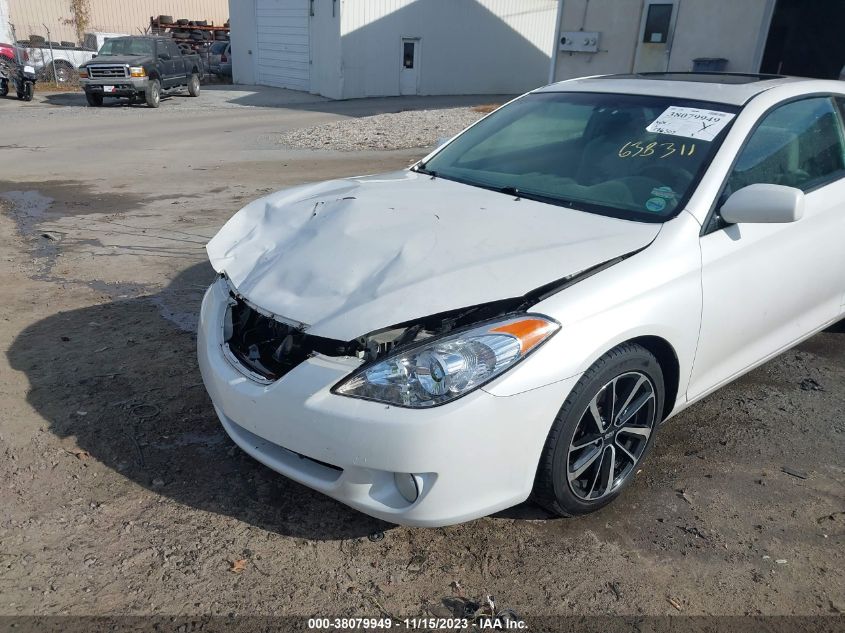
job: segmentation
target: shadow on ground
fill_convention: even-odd
[[[230,108],[278,108],[338,114],[353,117],[360,117],[411,110],[433,110],[491,104],[502,104],[512,99],[514,95],[405,96],[336,100],[330,100],[320,96],[292,90],[254,86],[244,86],[221,84],[203,85],[203,91],[197,99],[191,98],[184,90],[162,95],[161,107],[188,105],[213,108],[217,107]],[[49,105],[63,107],[88,107],[84,93],[80,92],[46,93],[40,98]],[[103,108],[147,107],[143,101],[129,102],[127,98],[108,99],[104,101]]]
[[[319,540],[358,538],[391,527],[387,524],[368,517],[277,474],[248,457],[230,441],[219,424],[201,382],[195,354],[196,335],[173,325],[181,313],[197,313],[202,293],[215,274],[206,263],[186,269],[160,294],[116,301],[56,314],[27,327],[14,341],[8,353],[11,367],[26,373],[31,386],[26,399],[49,424],[49,430],[60,438],[74,437],[76,445],[103,464],[144,487],[188,506],[236,518],[267,530],[298,537]]]

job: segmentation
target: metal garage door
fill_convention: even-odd
[[[308,91],[310,89],[309,0],[256,0],[257,52],[258,84]]]

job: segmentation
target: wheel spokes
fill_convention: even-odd
[[[620,428],[618,432],[620,434],[624,434],[636,436],[643,440],[647,440],[650,436],[652,431],[650,427],[628,425]]]
[[[598,393],[589,404],[589,410],[594,420],[595,425],[599,432],[599,433],[603,433],[605,429],[604,422],[598,408],[598,399],[601,394],[602,393]]]
[[[595,490],[596,484],[600,484],[598,499],[606,495],[611,491],[614,480],[614,474],[616,462],[615,449],[613,445],[607,445],[602,452],[602,460],[599,466],[596,479],[588,496],[591,496]]]
[[[629,406],[644,384],[649,386],[649,392],[650,390],[650,384],[645,377],[646,376],[639,375],[636,381],[625,400],[618,409],[618,420],[615,416],[614,421],[618,423],[621,418],[627,414],[630,415],[627,410]]]
[[[603,454],[603,449],[597,445],[593,450],[585,450],[583,455],[578,458],[572,466],[569,476],[570,481],[574,481],[581,477],[588,468],[593,465],[598,458]]]
[[[566,462],[569,487],[577,497],[587,501],[596,501],[609,495],[630,477],[643,454],[653,431],[656,415],[656,396],[653,383],[643,372],[631,371],[615,377],[597,391],[587,406],[572,436]]]

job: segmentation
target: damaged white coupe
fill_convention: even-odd
[[[594,511],[610,502],[633,481],[661,423],[717,388],[845,315],[845,146],[843,142],[844,83],[755,75],[656,74],[600,77],[563,82],[524,95],[484,118],[406,171],[299,186],[255,201],[236,214],[206,246],[218,279],[207,291],[201,308],[198,348],[202,376],[222,425],[241,449],[276,471],[368,514],[402,525],[439,526],[477,518],[532,499],[564,517]]]

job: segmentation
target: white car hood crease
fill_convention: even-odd
[[[523,199],[409,171],[326,182],[284,190],[253,202],[232,217],[206,247],[214,270],[226,274],[239,293],[254,304],[275,315],[307,324],[309,333],[339,340],[350,340],[376,330],[421,317],[498,300],[522,296],[539,287],[649,245],[662,225],[616,219]]]

